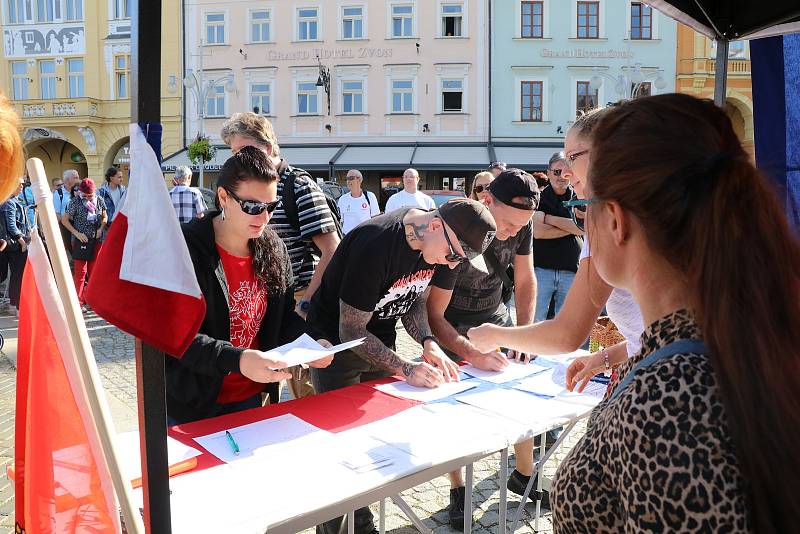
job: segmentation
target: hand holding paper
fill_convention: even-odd
[[[327,348],[313,339],[310,335],[304,334],[294,341],[266,352],[266,356],[282,363],[281,366],[272,367],[272,369],[276,369],[301,365],[305,365],[331,356],[338,352],[363,344],[364,338],[351,341]]]

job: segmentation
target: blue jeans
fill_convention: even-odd
[[[546,320],[551,301],[554,301],[554,314],[557,314],[564,302],[575,276],[575,272],[564,270],[554,270],[535,267],[535,273],[537,284],[537,289],[535,319],[536,322]]]

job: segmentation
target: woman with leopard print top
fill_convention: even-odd
[[[608,393],[589,418],[586,434],[562,463],[554,479],[551,494],[555,532],[792,532],[800,526],[800,456],[794,451],[800,425],[800,247],[770,186],[752,165],[737,138],[726,114],[712,103],[686,95],[667,94],[625,102],[604,116],[597,128],[586,188],[588,208],[586,224],[596,270],[607,284],[628,290],[639,304],[647,327],[638,353],[620,367]]]

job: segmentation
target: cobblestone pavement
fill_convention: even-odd
[[[133,338],[90,313],[87,317],[87,326],[102,380],[117,430],[123,431],[137,427],[134,347]],[[9,316],[0,314],[0,329],[6,340],[0,359],[0,479],[0,534],[13,533],[13,487],[5,475],[6,465],[13,461],[14,407],[16,344],[16,320]],[[499,492],[498,479],[499,453],[475,464],[474,481],[476,506],[474,512],[475,532],[485,534],[497,532]],[[402,496],[427,525],[437,533],[456,532],[449,528],[446,509],[449,503],[449,483],[444,476],[404,492]],[[401,534],[417,532],[410,522],[393,503],[387,501],[386,530],[393,534]],[[398,332],[398,352],[409,357],[417,357],[421,350],[401,328]],[[552,476],[557,462],[565,455],[568,449],[582,434],[582,430],[576,430],[545,468],[546,475]],[[522,526],[516,532],[534,532],[532,517],[535,506],[528,503]],[[538,532],[553,532],[548,512],[539,521]],[[519,501],[512,495],[509,502],[509,518]],[[377,517],[377,504],[372,508]],[[313,533],[312,528],[303,533]],[[514,467],[512,457],[510,469]]]

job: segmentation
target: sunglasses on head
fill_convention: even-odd
[[[253,200],[243,200],[230,190],[225,187],[225,191],[238,203],[245,214],[252,215],[259,215],[266,211],[271,215],[281,204],[281,200],[279,199],[275,201],[267,203],[260,202]]]
[[[449,237],[446,227],[443,220],[439,217],[436,217],[442,220],[442,226],[443,230],[450,252],[450,253],[445,256],[445,260],[449,262],[462,263],[470,260],[466,257],[461,255],[456,252]]]

